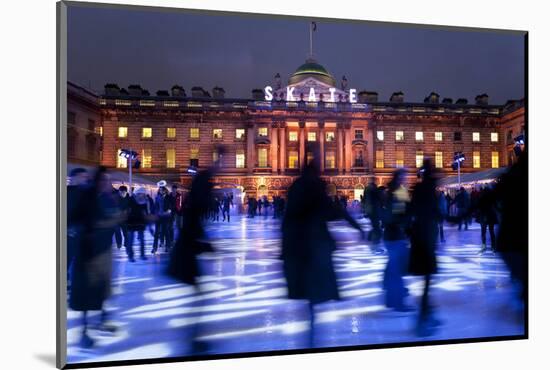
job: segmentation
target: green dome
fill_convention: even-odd
[[[335,80],[330,74],[323,66],[319,64],[313,59],[310,58],[305,61],[307,62],[298,67],[298,68],[289,79],[289,84],[294,84],[304,80],[310,77],[316,78],[316,79],[335,87],[336,83]]]

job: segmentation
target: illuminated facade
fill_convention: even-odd
[[[464,99],[440,101],[438,94],[432,93],[421,103],[407,103],[402,92],[393,93],[388,102],[379,102],[377,93],[350,89],[344,77],[339,86],[327,70],[312,59],[308,59],[288,80],[288,85],[284,86],[278,73],[269,88],[253,89],[251,99],[229,99],[222,88],[216,87],[211,94],[199,87],[193,87],[188,97],[181,86],[174,86],[171,91],[159,91],[154,97],[137,85],[122,89],[115,85],[106,85],[104,95],[96,96],[97,132],[102,131],[100,164],[113,168],[126,166],[117,154],[123,147],[140,153],[141,168],[135,172],[189,186],[191,178],[188,167],[206,168],[216,160],[215,146],[222,144],[226,147],[216,181],[220,187],[238,187],[251,195],[283,195],[310,155],[307,151],[307,142],[318,142],[322,153],[321,169],[331,191],[357,198],[371,176],[380,184],[386,183],[396,167],[408,168],[410,181],[416,177],[417,168],[425,157],[431,157],[447,176],[454,173],[451,167],[454,152],[461,151],[466,157],[462,172],[480,171],[509,164],[512,160],[513,138],[524,130],[525,114],[522,101],[511,101],[504,105],[488,105],[488,95],[479,95],[473,105]],[[72,104],[69,95],[69,111]]]

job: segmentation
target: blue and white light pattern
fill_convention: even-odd
[[[119,330],[112,335],[91,329],[88,334],[97,342],[93,348],[85,349],[78,346],[81,324],[79,312],[68,311],[68,362],[107,361],[185,356],[190,355],[190,341],[195,328],[199,328],[198,337],[208,344],[209,353],[216,354],[307,348],[308,314],[305,302],[287,300],[285,282],[278,257],[280,245],[280,225],[278,221],[262,217],[251,219],[235,216],[230,223],[208,223],[207,231],[217,253],[203,255],[200,260],[205,273],[201,280],[201,292],[170,279],[164,273],[168,255],[162,252],[154,256],[150,254],[152,241],[149,234],[147,242],[148,261],[128,262],[124,248],[118,251],[114,246],[113,293],[106,306]],[[358,240],[358,233],[341,222],[331,224],[331,232],[338,242],[338,250],[333,257],[343,300],[319,305],[317,309],[316,347],[327,347],[407,342],[413,341],[519,335],[524,334],[523,309],[517,298],[517,291],[504,264],[498,256],[491,253],[479,254],[480,233],[478,224],[466,231],[457,232],[455,228],[446,227],[447,242],[438,247],[440,273],[434,278],[432,294],[438,317],[444,323],[434,336],[423,338],[415,336],[414,328],[417,312],[403,314],[390,311],[384,307],[381,280],[387,257],[373,254],[368,246]],[[421,277],[405,277],[410,293],[409,304],[417,307],[423,286]],[[99,319],[99,312],[90,314],[91,325]],[[369,229],[368,222],[364,218],[360,222],[365,230]]]

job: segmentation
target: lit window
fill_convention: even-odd
[[[499,153],[495,151],[494,150],[491,154],[491,158],[492,168],[498,168],[499,166]]]
[[[443,137],[442,132],[435,132],[435,141],[442,141],[443,139]]]
[[[299,164],[298,153],[297,151],[289,151],[288,158],[288,167],[291,169],[297,169]]]
[[[396,131],[395,136],[395,140],[398,141],[403,141],[404,139],[404,132],[402,131]]]
[[[168,148],[166,151],[166,167],[169,168],[175,168],[176,166],[176,153],[174,148]]]
[[[480,133],[478,132],[473,132],[472,135],[472,141],[475,142],[479,142],[480,140]]]
[[[403,168],[404,166],[404,152],[402,151],[398,151],[395,153],[396,161],[395,167],[398,168]]]
[[[259,148],[258,151],[258,167],[264,168],[262,167],[267,167],[267,149],[265,148]]]
[[[376,162],[375,164],[376,168],[384,168],[384,151],[382,150],[377,150],[376,153]]]
[[[103,128],[102,126],[99,126],[95,127],[95,133],[101,135],[99,136],[103,136]]]
[[[423,151],[416,151],[416,157],[415,155],[416,161],[416,167],[418,168],[422,167],[424,159]]]
[[[176,128],[167,128],[166,135],[167,138],[175,138],[176,136]]]
[[[236,168],[245,168],[245,157],[244,150],[237,150],[236,155]]]
[[[355,139],[362,140],[363,138],[363,130],[355,130]]]
[[[329,169],[333,169],[336,167],[336,163],[335,152],[333,151],[327,151],[325,154],[325,168]]]
[[[199,139],[199,128],[190,128],[190,138],[193,139]]]
[[[199,149],[197,148],[191,148],[190,151],[190,166],[199,167]]]
[[[235,138],[238,140],[243,140],[245,137],[245,129],[236,129],[235,132]]]
[[[142,127],[142,138],[152,138],[152,128],[148,127],[144,127],[143,129]]]
[[[215,151],[212,152],[212,160],[214,163],[217,162],[220,158],[219,152],[215,150]]]
[[[119,168],[127,168],[127,158],[120,156],[121,152],[121,150],[120,148],[117,152],[117,163],[116,167]]]
[[[295,131],[290,131],[289,134],[289,141],[294,142],[298,141],[298,133]]]
[[[269,136],[268,135],[268,128],[266,127],[262,127],[258,128],[258,136],[265,137]]]
[[[152,151],[149,147],[148,149],[143,149],[142,152],[142,167],[145,168],[151,168],[152,166]]]
[[[118,137],[121,138],[126,138],[128,134],[128,128],[126,127],[119,127],[118,130]]]
[[[308,132],[307,135],[307,140],[311,142],[314,141],[316,141],[316,132]]]
[[[383,141],[384,139],[384,132],[382,131],[377,131],[376,133],[376,137],[378,141]]]
[[[329,131],[325,133],[326,142],[334,142],[335,140],[335,132],[331,131]]]
[[[480,168],[480,152],[478,151],[474,151],[473,154],[473,168]]]
[[[491,135],[491,142],[498,142],[498,133],[496,132],[492,132]]]
[[[415,133],[415,140],[418,141],[423,141],[423,132],[419,131],[418,131],[416,132]]]
[[[213,129],[213,139],[218,139],[216,140],[222,139],[222,129]]]
[[[435,154],[435,167],[438,168],[443,168],[443,152],[440,151],[436,151]]]

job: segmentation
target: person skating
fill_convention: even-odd
[[[309,335],[309,347],[315,347],[314,339],[315,305],[340,298],[332,259],[332,255],[336,248],[336,244],[328,229],[328,221],[339,219],[345,219],[349,224],[360,232],[361,239],[364,239],[364,233],[358,223],[341,207],[334,204],[327,195],[326,184],[320,176],[320,162],[318,145],[310,144],[310,152],[314,152],[314,158],[304,167],[300,176],[290,187],[288,191],[287,204],[282,223],[282,241],[281,258],[283,262],[283,272],[286,280],[288,291],[288,298],[295,299],[307,300],[310,326]]]
[[[437,272],[437,265],[435,252],[438,238],[438,226],[441,212],[436,191],[436,180],[435,171],[430,160],[425,159],[421,172],[422,181],[416,184],[412,192],[409,215],[411,220],[411,244],[408,270],[410,274],[424,276],[424,288],[420,303],[420,309],[415,330],[418,336],[429,336],[434,334],[437,326],[441,324],[435,317],[434,308],[429,301],[429,291],[432,275]]]

